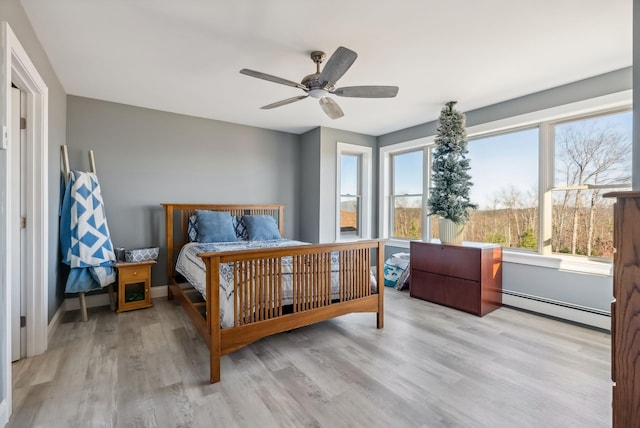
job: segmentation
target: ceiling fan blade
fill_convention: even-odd
[[[270,109],[288,104],[301,100],[308,97],[308,95],[303,95],[299,96],[286,99],[261,107],[261,109]]]
[[[372,98],[391,98],[397,95],[399,88],[396,86],[354,86],[350,87],[344,87],[338,88],[330,92],[339,96],[349,97]]]
[[[325,82],[325,86],[335,84],[345,73],[351,66],[357,58],[357,54],[351,50],[341,46],[337,48],[327,62],[322,71],[319,78],[320,81]]]
[[[299,88],[307,91],[307,88],[299,83],[294,82],[286,79],[264,73],[248,69],[242,69],[239,73],[253,77],[273,82],[285,85]]]
[[[343,112],[339,106],[332,98],[328,97],[324,97],[319,99],[319,103],[326,114],[332,119],[336,119],[340,118],[344,116]]]

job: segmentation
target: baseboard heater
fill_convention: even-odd
[[[541,297],[503,289],[503,305],[518,308],[585,325],[608,331],[610,331],[611,325],[611,319],[610,312],[606,311]]]

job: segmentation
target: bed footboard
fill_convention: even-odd
[[[325,244],[267,249],[209,253],[201,254],[206,267],[206,314],[210,354],[210,383],[220,382],[220,357],[239,348],[269,335],[293,329],[353,312],[371,312],[377,314],[377,328],[383,328],[384,322],[383,302],[384,292],[383,269],[384,243],[374,240],[335,244]],[[221,329],[219,287],[221,264],[233,265],[234,289],[234,326]],[[284,298],[282,262],[285,258],[290,259],[291,265],[290,277],[292,295],[289,303]],[[372,264],[377,265],[376,286],[372,287],[370,271]],[[337,279],[339,283],[339,292],[332,291],[332,283]],[[338,259],[338,269],[332,266],[332,259]]]

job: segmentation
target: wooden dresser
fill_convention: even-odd
[[[613,290],[613,300],[611,304],[611,329],[612,371],[611,376],[613,383],[612,404],[613,428],[639,426],[640,422],[640,191],[607,193],[604,197],[616,197],[614,212],[614,244],[616,251],[614,257]]]
[[[496,244],[470,243],[465,242],[461,245],[447,245],[417,241],[411,241],[410,246],[410,296],[418,298],[482,316],[502,306],[502,247]]]

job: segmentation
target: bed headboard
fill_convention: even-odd
[[[195,214],[195,210],[228,211],[232,216],[253,215],[270,215],[276,219],[281,236],[284,236],[284,209],[285,205],[277,204],[180,204],[162,203],[165,211],[165,232],[167,248],[167,277],[170,282],[174,274],[174,264],[179,251],[188,242],[187,227],[189,217]]]

